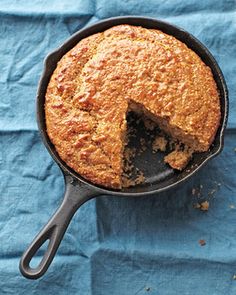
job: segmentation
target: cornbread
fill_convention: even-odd
[[[153,152],[157,152],[159,150],[164,152],[165,150],[166,152],[167,140],[162,136],[157,136],[154,140],[153,145],[152,143],[153,151]]]
[[[201,240],[200,238],[199,243],[201,246],[205,246],[206,245],[206,241],[202,239]]]
[[[182,151],[174,150],[166,156],[165,155],[164,161],[170,165],[173,168],[177,170],[181,170],[185,168],[186,167],[188,163],[191,158],[192,154],[191,153],[186,151]]]
[[[198,55],[177,39],[160,31],[127,25],[119,25],[102,32],[83,39],[60,60],[49,82],[46,95],[45,108],[47,132],[59,155],[64,162],[86,179],[96,184],[112,188],[122,188],[123,157],[127,125],[126,116],[129,111],[142,113],[157,124],[167,134],[190,147],[195,152],[207,151],[213,140],[219,124],[220,116],[220,104],[216,84],[213,78],[210,68],[205,65]]]

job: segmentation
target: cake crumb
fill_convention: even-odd
[[[180,171],[184,169],[187,165],[191,158],[192,154],[191,152],[187,151],[182,151],[174,150],[166,156],[164,158],[165,163],[167,163],[173,168]]]
[[[134,182],[135,180],[135,184],[139,184],[144,183],[145,179],[144,175],[142,171],[139,171],[139,173],[135,179]]]
[[[131,173],[128,174],[124,173],[123,172],[122,179],[122,186],[126,188],[129,187],[136,186],[134,185],[140,184],[145,182],[145,178],[143,173],[142,171],[138,171],[136,178],[132,179],[134,178],[131,179]]]
[[[151,288],[150,287],[146,287],[145,290],[146,292],[147,290],[147,292],[151,290]]]
[[[205,246],[206,244],[205,240],[204,239],[200,239],[199,242],[199,243],[201,246]]]
[[[208,211],[209,209],[209,202],[207,201],[203,201],[205,202],[198,203],[198,202],[193,204],[193,208],[196,209],[200,209],[202,211]]]
[[[202,206],[198,203],[194,203],[193,206],[194,209],[200,209],[201,207]]]
[[[146,142],[144,138],[140,138],[140,146],[141,144],[140,149],[138,155],[139,153],[139,155],[147,149],[147,147]]]
[[[155,123],[151,120],[144,116],[143,119],[143,121],[144,125],[147,130],[151,130],[151,131],[155,129],[156,125],[156,123]]]
[[[208,196],[213,196],[217,190],[215,189],[213,189],[208,192]]]
[[[194,188],[192,188],[192,195],[196,195],[196,189]]]
[[[127,136],[127,144],[129,139],[129,138],[134,137],[136,137],[137,130],[131,126],[130,126],[127,131],[126,138]]]
[[[159,150],[163,152],[166,151],[167,141],[165,138],[166,137],[162,137],[158,136],[154,139],[152,146],[152,149],[154,153],[158,151]]]
[[[136,153],[136,149],[134,148],[126,148],[124,151],[124,159],[128,162],[130,162],[133,157],[134,159],[134,157]]]
[[[233,280],[236,280],[236,274],[233,275]]]
[[[203,211],[208,211],[209,207],[209,202],[207,201],[205,201],[200,204],[201,206],[200,210],[201,209]]]
[[[198,198],[201,198],[202,194],[201,189],[202,191],[201,186],[197,187],[192,188],[192,196],[194,196]]]
[[[122,187],[126,188],[129,187],[133,186],[135,185],[134,181],[129,178],[129,175],[123,174],[122,177]]]
[[[145,139],[144,138],[140,138],[140,142],[141,146],[145,145]]]
[[[124,163],[122,178],[122,187],[128,187],[135,186],[135,185],[143,183],[145,180],[145,178],[143,172],[141,171],[133,165],[132,161],[136,154],[136,148],[126,148],[124,151],[124,157],[123,155]]]

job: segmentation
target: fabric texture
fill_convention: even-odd
[[[117,295],[150,294],[160,295],[187,294],[232,295],[236,293],[236,231],[236,113],[236,0],[205,1],[183,0],[151,0],[147,1],[129,0],[108,0],[16,1],[2,0],[0,6],[0,180],[0,294],[50,294]],[[35,98],[38,81],[42,71],[44,57],[72,34],[81,28],[102,19],[120,15],[137,15],[150,16],[170,22],[183,28],[193,34],[208,47],[218,62],[225,76],[229,90],[230,112],[223,152],[210,162],[188,181],[176,189],[154,196],[135,199],[104,196],[89,201],[80,208],[72,220],[54,260],[45,276],[36,281],[26,280],[20,273],[18,267],[20,256],[61,202],[64,189],[63,175],[48,153],[41,140],[37,128],[35,114]],[[209,201],[209,211],[202,211],[193,204]]]

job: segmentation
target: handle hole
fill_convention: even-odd
[[[43,258],[43,257],[45,254],[48,248],[50,239],[47,239],[40,247],[32,258],[29,263],[30,268],[34,269],[38,267]]]

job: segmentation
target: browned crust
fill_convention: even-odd
[[[82,40],[60,60],[57,67],[52,76],[47,90],[45,107],[47,131],[61,158],[71,167],[82,176],[94,183],[109,187],[121,188],[122,160],[124,144],[123,140],[126,127],[126,115],[129,101],[142,105],[146,111],[159,120],[163,118],[169,124],[170,130],[181,130],[181,137],[194,138],[194,151],[204,151],[208,149],[213,140],[219,124],[220,116],[220,106],[217,88],[210,69],[203,63],[199,57],[184,44],[173,37],[156,30],[152,30],[126,25],[120,25]]]

